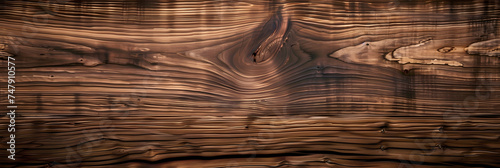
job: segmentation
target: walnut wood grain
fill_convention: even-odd
[[[488,0],[467,1],[379,0],[342,1],[307,0],[275,1],[187,1],[175,0],[153,1],[0,1],[0,52],[2,67],[6,64],[8,54],[16,58],[16,100],[19,107],[16,118],[16,161],[9,160],[2,154],[0,165],[7,167],[282,167],[500,167],[500,99],[499,20],[500,2]],[[7,148],[8,132],[0,131],[2,149]],[[8,115],[0,118],[2,130],[9,121]],[[7,78],[2,75],[1,83],[7,83]],[[0,102],[5,107],[7,100],[2,98]],[[6,88],[2,87],[2,96],[7,94]],[[1,74],[8,74],[4,67]]]

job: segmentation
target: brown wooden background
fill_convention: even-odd
[[[274,1],[240,0],[189,1],[179,0],[149,1],[84,1],[50,0],[11,1],[3,0],[0,4],[0,37],[2,109],[6,107],[6,57],[13,54],[16,59],[16,98],[18,107],[16,121],[16,161],[8,161],[6,149],[8,116],[0,117],[1,152],[0,167],[303,167],[500,167],[500,66],[500,30],[498,25],[500,2],[495,0],[448,1],[428,0],[368,0],[346,1],[314,0],[278,0]]]

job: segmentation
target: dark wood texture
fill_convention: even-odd
[[[16,120],[16,161],[7,160],[6,152],[8,115],[0,117],[1,149],[0,167],[253,167],[500,167],[500,30],[498,25],[500,2],[495,0],[456,1],[420,0],[388,0],[330,1],[325,0],[237,1],[190,1],[176,0],[154,1],[76,1],[58,0],[7,1],[0,1],[0,42],[2,97],[6,97],[6,57],[13,54],[16,59],[16,98],[18,109]],[[7,104],[7,99],[0,100],[3,109]]]

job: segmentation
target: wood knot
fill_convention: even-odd
[[[257,51],[253,52],[252,56],[254,64],[255,63],[257,63],[257,59],[256,58],[258,53],[258,49]]]
[[[454,47],[441,47],[443,48],[439,48],[437,51],[442,53],[446,53],[450,52],[456,48]]]
[[[410,72],[410,70],[406,69],[404,69],[403,72],[403,74],[408,75]]]
[[[380,149],[382,151],[384,151],[388,148],[386,146],[382,145],[381,144]]]
[[[384,122],[384,124],[383,125],[378,128],[380,128],[380,132],[383,133],[387,132],[386,131],[386,129],[389,125],[389,123],[388,122]]]

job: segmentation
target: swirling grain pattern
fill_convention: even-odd
[[[500,2],[491,0],[458,1],[450,0],[373,0],[344,1],[328,0],[227,0],[193,1],[186,0],[116,1],[23,0],[25,1],[0,1],[0,53],[3,68],[9,54],[16,58],[16,99],[19,107],[16,118],[16,161],[9,160],[2,154],[0,167],[299,167],[500,167],[500,68],[500,31],[499,26]],[[7,148],[8,133],[1,130],[2,149]],[[1,116],[0,121],[3,129],[9,121],[8,116]],[[7,77],[1,77],[0,81],[7,84]],[[2,98],[0,102],[4,106],[9,102]],[[2,86],[2,95],[6,95],[7,89]]]

